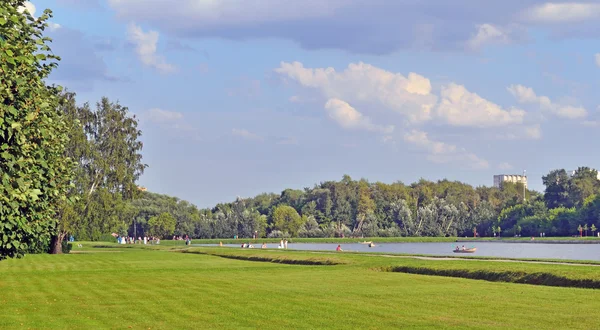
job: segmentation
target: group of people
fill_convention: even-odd
[[[148,237],[144,236],[143,238],[138,236],[137,240],[135,237],[131,237],[121,236],[119,235],[115,238],[117,238],[117,243],[120,244],[160,244],[160,239],[156,237]]]
[[[175,240],[185,240],[185,244],[187,245],[191,245],[192,242],[188,235],[182,236],[175,235],[172,239]]]
[[[288,247],[288,241],[283,239],[282,239],[279,244],[278,247],[279,248],[287,249]],[[254,246],[250,243],[242,243],[241,248],[254,248]],[[262,249],[268,248],[267,247],[266,243],[263,242],[261,246]],[[220,242],[219,245],[222,246],[222,242]]]

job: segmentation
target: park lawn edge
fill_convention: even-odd
[[[523,263],[496,265],[497,269],[479,263],[457,264],[447,260],[443,263],[436,260],[417,260],[422,265],[410,265],[409,259],[399,258],[394,260],[373,254],[362,254],[339,252],[328,252],[291,250],[285,251],[270,249],[256,249],[238,250],[230,248],[191,248],[177,251],[179,252],[209,255],[218,257],[250,261],[268,262],[301,265],[354,265],[373,271],[408,273],[421,275],[451,277],[498,282],[589,289],[600,289],[600,278],[590,278],[581,277],[575,266],[548,263],[542,265]],[[367,255],[375,257],[380,260],[364,259]]]

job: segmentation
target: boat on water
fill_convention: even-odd
[[[454,249],[453,252],[456,253],[474,253],[476,250],[476,248],[467,248],[465,249]]]
[[[360,242],[360,244],[372,244],[372,241],[367,241],[369,242],[366,241],[362,241],[364,242]]]

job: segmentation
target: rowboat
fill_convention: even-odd
[[[476,248],[469,248],[468,249],[464,249],[464,250],[460,249],[456,250],[458,249],[453,250],[454,253],[474,253],[476,250]]]

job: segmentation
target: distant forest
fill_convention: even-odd
[[[480,186],[476,187],[460,182],[444,180],[434,182],[423,179],[410,185],[399,182],[389,184],[353,179],[346,175],[339,181],[327,181],[302,190],[287,189],[279,194],[264,193],[252,198],[239,198],[234,202],[219,204],[210,209],[199,209],[192,204],[174,197],[145,192],[130,204],[136,217],[121,224],[121,235],[143,236],[149,227],[149,223],[159,218],[172,219],[173,229],[165,234],[201,238],[250,238],[256,233],[258,237],[337,237],[448,236],[538,236],[541,232],[548,236],[595,235],[596,228],[600,225],[600,185],[596,170],[582,166],[572,177],[564,170],[554,170],[542,178],[546,189],[543,194],[528,189],[524,200],[522,184],[504,183],[501,188]],[[98,239],[82,232],[81,239]]]

